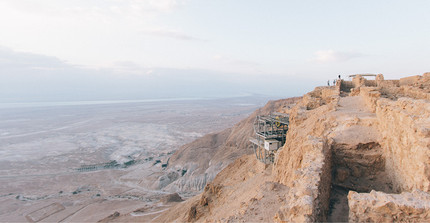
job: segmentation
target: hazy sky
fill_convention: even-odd
[[[430,0],[387,1],[377,0],[296,0],[100,0],[0,0],[0,101],[29,100],[77,100],[164,97],[221,96],[254,93],[281,96],[291,96],[300,95],[317,85],[321,85],[340,74],[369,73],[383,73],[387,79],[430,72]]]

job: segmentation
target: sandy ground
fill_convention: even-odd
[[[152,190],[150,186],[163,172],[162,165],[179,146],[208,133],[218,131],[231,126],[248,115],[263,103],[265,99],[242,98],[242,99],[195,101],[157,102],[103,105],[83,105],[0,109],[0,222],[24,222],[28,221],[53,222],[92,222],[104,219],[116,212],[138,215],[148,215],[165,210],[170,205],[158,202],[167,192]],[[133,165],[105,169],[101,168],[84,171],[77,171],[84,165],[95,165],[114,161],[120,164],[133,161]],[[192,194],[181,194],[185,197]]]

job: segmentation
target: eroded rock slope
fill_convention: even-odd
[[[263,108],[257,110],[247,118],[239,122],[233,127],[218,133],[208,134],[203,137],[181,147],[177,152],[173,154],[168,163],[167,174],[161,177],[154,184],[154,188],[175,192],[198,192],[202,190],[208,182],[212,181],[219,172],[229,164],[244,154],[248,154],[252,153],[251,145],[248,138],[253,135],[253,123],[257,115],[264,114],[269,114],[276,111],[281,108],[291,106],[300,98],[291,98],[268,102]]]
[[[430,74],[393,80],[384,80],[383,75],[378,75],[375,80],[367,80],[358,74],[352,81],[339,80],[334,87],[319,87],[307,94],[292,108],[279,106],[277,110],[290,114],[290,125],[285,144],[277,153],[274,165],[266,166],[260,163],[251,155],[241,157],[222,170],[201,194],[175,206],[158,217],[158,221],[226,221],[303,222],[326,221],[411,221],[424,222],[429,220],[430,212],[429,198],[430,187],[430,91]],[[223,145],[218,151],[228,155],[230,148]],[[252,127],[244,125],[242,130],[251,135]],[[216,152],[207,158],[208,162],[215,163]]]

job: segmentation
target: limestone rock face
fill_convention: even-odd
[[[387,193],[373,191],[369,193],[358,193],[351,190],[348,195],[349,213],[349,220],[352,222],[390,222],[394,221],[399,222],[430,222],[430,194],[419,190],[414,190],[411,192],[404,192],[400,194],[385,194]]]

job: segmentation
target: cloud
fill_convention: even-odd
[[[88,15],[101,14],[144,14],[150,12],[168,12],[180,6],[185,4],[188,0],[109,0],[99,1],[77,0],[73,1],[65,0],[46,0],[42,1],[22,0],[18,1],[14,0],[6,0],[1,3],[10,6],[18,10],[19,10],[31,13],[35,13],[55,15],[63,15],[68,13],[73,14],[84,14]]]
[[[170,11],[185,3],[187,1],[181,0],[131,0],[131,5],[133,9],[144,12],[145,11],[160,11],[165,12]]]
[[[226,96],[240,93],[229,80],[224,78],[226,75],[220,77],[219,73],[205,70],[157,68],[146,68],[131,61],[120,61],[115,63],[113,67],[98,69],[92,69],[69,64],[57,58],[43,55],[15,51],[0,47],[0,102],[53,101],[96,100],[106,100],[156,98],[187,97],[209,97],[221,95]]]
[[[220,64],[219,66],[225,68],[227,68],[226,72],[246,73],[247,75],[254,74],[259,74],[263,73],[262,68],[262,64],[255,61],[234,58],[227,56],[217,54],[212,57],[216,62]]]
[[[291,77],[285,76],[278,77],[275,82],[266,75],[252,75],[235,72],[227,72],[199,69],[181,69],[154,67],[149,68],[127,60],[116,62],[113,67],[101,69],[93,69],[82,67],[67,63],[57,58],[43,55],[20,52],[0,47],[0,102],[59,101],[94,100],[116,100],[125,99],[129,100],[155,98],[223,97],[243,94],[243,92],[273,95],[297,95],[309,86],[309,79],[303,79],[302,84],[297,84],[297,79],[293,87],[285,89],[285,83],[292,83]],[[234,60],[230,62],[252,69],[247,63],[252,61]],[[224,60],[222,56],[216,56],[214,58]],[[224,62],[229,63],[229,59]]]
[[[261,64],[257,62],[248,60],[235,59],[228,57],[220,55],[217,55],[213,56],[213,58],[214,60],[230,64],[240,66],[246,66],[259,67]]]
[[[204,39],[200,39],[200,38],[189,35],[182,32],[177,31],[173,30],[159,29],[154,29],[150,30],[146,30],[142,32],[145,34],[157,36],[175,39],[179,40],[190,41],[205,41]]]
[[[5,69],[5,68],[20,69],[38,69],[40,70],[49,69],[51,70],[59,68],[71,67],[67,63],[55,57],[48,56],[30,53],[13,51],[10,48],[0,47],[0,68]]]
[[[314,59],[315,61],[320,63],[335,62],[344,62],[352,59],[355,58],[364,56],[364,55],[358,52],[345,52],[330,50],[327,50],[323,51],[317,51],[314,53],[315,57]]]
[[[125,77],[140,76],[151,75],[153,72],[153,70],[149,68],[146,68],[132,61],[119,61],[112,64],[114,65],[109,66],[109,71],[116,75],[116,76]]]

